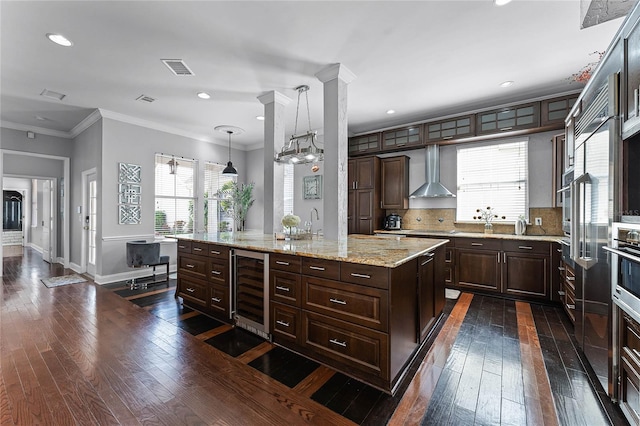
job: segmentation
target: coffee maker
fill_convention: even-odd
[[[386,216],[384,224],[385,230],[401,230],[401,223],[402,219],[400,215],[396,214],[392,214],[387,216]]]

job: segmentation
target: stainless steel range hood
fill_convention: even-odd
[[[439,145],[428,145],[425,150],[425,174],[426,182],[409,196],[412,198],[429,198],[450,197],[454,197],[456,196],[440,183],[440,170],[439,149]]]

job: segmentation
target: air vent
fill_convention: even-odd
[[[185,63],[180,59],[163,59],[162,61],[175,75],[180,76],[191,76],[195,75]]]
[[[151,103],[155,101],[156,99],[152,97],[145,95],[141,95],[135,100],[137,101]]]
[[[44,89],[41,93],[40,95],[46,97],[53,99],[59,100],[60,101],[66,97],[66,95],[53,91],[46,89]]]

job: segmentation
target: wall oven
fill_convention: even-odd
[[[640,322],[640,224],[636,223],[614,223],[612,229],[612,234],[611,245],[604,249],[612,253],[611,271],[612,281],[612,296],[614,303],[621,308],[637,321]]]

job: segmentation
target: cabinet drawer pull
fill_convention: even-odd
[[[530,246],[520,246],[517,248],[525,250],[531,250],[534,248]]]
[[[278,290],[288,292],[290,292],[290,288],[281,286],[276,286],[275,288]]]
[[[289,262],[279,261],[274,262],[279,265],[289,266],[290,264]]]
[[[215,275],[221,275],[222,273],[221,271],[213,270],[210,272]]]
[[[504,127],[506,128],[502,128],[499,130],[503,131],[507,131],[512,129],[512,127]]]
[[[573,304],[567,304],[565,305],[567,309],[572,310],[576,309],[575,308],[575,305]]]
[[[222,253],[219,251],[214,250],[210,250],[210,254],[219,255]]]
[[[637,118],[638,117],[640,110],[640,104],[639,89],[635,89],[634,92],[634,114]]]
[[[561,271],[565,271],[566,268],[564,267],[558,267],[558,270]]]
[[[325,268],[323,267],[313,266],[309,266],[309,269],[321,271],[325,271]]]
[[[366,274],[353,273],[349,274],[354,277],[369,279],[371,278],[371,276]]]
[[[453,139],[453,136],[446,136],[441,139],[445,140],[448,140]]]
[[[557,252],[562,253],[562,249],[556,249]]]
[[[433,258],[430,258],[421,263],[421,266],[423,266],[431,262],[432,260],[433,262]]]
[[[186,288],[186,291],[191,293],[195,292],[195,289],[193,288]]]
[[[329,342],[336,345],[347,348],[347,343],[345,342],[338,341],[337,339],[330,339]]]
[[[566,295],[566,292],[562,291],[558,291],[558,293],[561,297],[562,296]]]
[[[330,297],[330,302],[342,305],[346,305],[347,303],[348,302],[339,299],[331,298]]]
[[[216,303],[219,303],[223,300],[220,298],[211,297],[213,298],[211,300]]]
[[[571,276],[567,276],[566,279],[568,281],[575,281],[575,277]]]
[[[186,247],[185,245],[179,245],[178,248],[183,249],[187,248]]]
[[[483,246],[483,244],[481,243],[472,242],[471,245],[472,246]]]
[[[284,321],[278,320],[275,322],[280,325],[285,327],[289,327],[290,325],[290,323]]]
[[[189,268],[194,268],[196,267],[192,264],[186,264],[186,267]]]
[[[202,248],[196,247],[195,248],[194,246],[193,251],[202,251]]]

